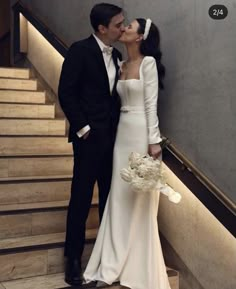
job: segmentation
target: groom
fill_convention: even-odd
[[[90,16],[91,24],[95,33],[88,38],[72,44],[68,52],[62,67],[58,93],[61,106],[70,124],[69,137],[69,142],[73,143],[74,163],[71,191],[71,195],[67,218],[67,226],[65,248],[65,255],[67,259],[65,277],[65,281],[71,285],[81,285],[81,258],[85,241],[85,226],[91,204],[94,185],[97,180],[99,191],[99,216],[101,220],[110,187],[112,168],[112,155],[114,142],[119,116],[120,104],[118,96],[115,89],[118,78],[118,62],[121,58],[120,52],[109,45],[118,40],[124,29],[123,21],[124,17],[121,8],[111,4],[103,3],[94,6],[91,11]]]

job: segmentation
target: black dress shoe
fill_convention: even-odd
[[[66,265],[65,276],[65,282],[69,284],[70,285],[75,285],[73,286],[81,285],[83,280],[82,279],[82,273],[80,260],[73,258],[74,259],[68,258]]]

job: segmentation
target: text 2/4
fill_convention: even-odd
[[[213,11],[213,15],[216,16],[223,15],[224,14],[223,9],[214,9]]]
[[[210,7],[208,12],[210,17],[213,19],[219,20],[224,19],[226,18],[228,14],[228,10],[226,6],[222,5],[214,5]]]

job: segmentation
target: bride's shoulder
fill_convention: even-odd
[[[143,65],[155,64],[156,62],[155,58],[151,56],[144,56],[143,61]]]
[[[156,69],[156,61],[154,57],[150,56],[145,56],[143,59],[142,66],[142,70],[145,71],[149,71],[147,70],[153,71],[151,70]]]

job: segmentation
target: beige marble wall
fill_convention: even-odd
[[[28,52],[27,57],[40,74],[44,77],[44,79],[50,86],[57,95],[59,76],[60,78],[61,67],[64,59],[39,32],[28,22]]]
[[[36,77],[39,81],[39,90],[47,90],[47,100],[56,104],[56,117],[65,117],[60,107],[57,96],[58,86],[61,69],[64,59],[51,45],[21,14],[20,20],[21,22],[21,52],[27,52],[27,58],[30,62],[31,70],[32,77]]]
[[[205,289],[231,289],[236,288],[236,240],[225,228],[207,209],[183,183],[165,166],[166,173],[169,180],[169,184],[182,194],[182,201],[177,205],[169,202],[165,196],[161,197],[158,217],[159,225],[161,232],[195,277]]]

